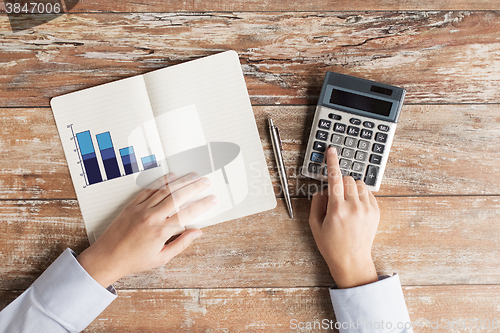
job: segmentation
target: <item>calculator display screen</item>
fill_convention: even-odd
[[[348,92],[336,89],[333,89],[330,99],[330,103],[342,106],[360,110],[367,112],[389,117],[392,106],[392,102],[382,100]]]

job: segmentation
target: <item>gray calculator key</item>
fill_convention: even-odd
[[[336,132],[341,133],[345,133],[346,129],[346,125],[341,123],[335,123],[333,129]]]
[[[386,125],[380,124],[379,126],[378,124],[378,129],[381,131],[388,132],[390,129],[390,127]]]
[[[340,168],[347,169],[349,169],[351,167],[351,163],[353,163],[349,160],[345,159],[340,159],[339,164]]]
[[[373,152],[381,154],[385,151],[384,150],[385,146],[381,144],[375,143],[374,142],[372,149]]]
[[[363,164],[364,163],[354,162],[352,166],[352,170],[356,172],[360,172],[364,171],[364,169],[365,165]]]
[[[374,128],[375,124],[373,122],[365,121],[364,123],[363,121],[363,126],[369,128]]]
[[[378,132],[377,132],[375,136],[375,141],[383,143],[385,143],[387,140],[388,135],[384,133]]]
[[[331,125],[331,121],[323,119],[320,119],[318,126],[319,128],[327,130],[330,130]]]
[[[363,129],[361,131],[361,138],[367,139],[371,139],[372,137],[373,132],[371,130]]]
[[[354,156],[354,151],[353,149],[345,148],[342,151],[342,156],[348,158],[353,158]]]
[[[370,143],[369,141],[359,140],[358,144],[358,148],[362,150],[368,151],[370,147]]]
[[[379,165],[381,163],[382,157],[381,155],[371,154],[369,161],[371,163]]]
[[[323,154],[315,152],[312,152],[311,156],[311,160],[312,162],[321,163],[323,162],[324,156]]]
[[[316,134],[316,138],[320,140],[326,141],[328,137],[328,132],[323,131],[319,130],[318,130]]]
[[[341,116],[336,114],[331,113],[327,116],[331,119],[337,120],[341,120],[342,118]]]
[[[356,151],[355,158],[356,160],[361,161],[366,161],[367,157],[368,157],[368,153],[363,151]]]
[[[364,181],[366,185],[373,186],[375,185],[379,169],[377,166],[369,165],[367,169],[367,170]]]
[[[316,174],[320,172],[320,170],[321,166],[318,164],[313,163],[309,163],[308,168],[308,172],[310,173],[314,173]]]
[[[352,124],[355,125],[359,125],[361,124],[361,120],[357,118],[352,118],[348,121]]]
[[[343,140],[345,138],[341,135],[336,134],[332,134],[331,141],[331,142],[335,144],[341,145],[343,144]]]
[[[330,145],[329,148],[332,147],[334,147],[337,151],[337,155],[340,156],[342,148],[340,146],[334,145]]]
[[[353,126],[349,126],[347,130],[347,134],[350,135],[354,136],[358,136],[360,132],[360,128],[358,127]]]
[[[319,151],[321,152],[325,152],[326,148],[326,143],[318,141],[315,141],[313,145],[313,150]]]
[[[345,170],[342,170],[341,168],[341,173],[343,177],[348,176],[349,175],[349,171]]]
[[[322,174],[325,176],[327,176],[328,172],[327,170],[327,166],[325,166],[324,168],[323,166],[323,170]]]
[[[350,137],[346,137],[344,143],[345,146],[355,148],[357,143],[357,139],[352,138]]]
[[[362,180],[363,175],[358,173],[352,172],[350,173],[351,177],[353,177],[354,180]]]

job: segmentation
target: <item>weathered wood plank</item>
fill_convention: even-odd
[[[329,286],[333,282],[325,263],[317,250],[308,225],[310,202],[306,199],[293,199],[293,205],[296,217],[293,221],[288,218],[283,200],[279,200],[277,209],[204,229],[204,235],[186,251],[166,266],[124,278],[115,285],[120,288],[197,288]],[[460,197],[380,197],[381,221],[374,245],[373,256],[379,273],[400,273],[404,285],[438,284],[500,284],[500,269],[498,262],[500,223],[500,197],[494,196]],[[3,236],[0,245],[0,290],[25,289],[67,246],[79,251],[88,246],[80,213],[76,201],[0,201],[0,232]]]
[[[77,5],[71,8],[70,12],[75,13],[98,12],[169,12],[178,11],[185,12],[230,11],[329,11],[333,9],[339,11],[349,11],[360,8],[365,11],[374,10],[487,10],[495,10],[499,9],[498,3],[493,0],[478,1],[462,0],[419,1],[415,0],[404,1],[394,0],[371,1],[353,0],[340,0],[333,3],[327,0],[308,1],[304,0],[282,1],[259,1],[255,0],[237,1],[228,1],[214,0],[201,2],[195,1],[179,1],[171,0],[167,1],[155,0],[148,1],[144,0],[124,1],[110,0],[106,1],[98,0],[87,0],[83,1],[72,1],[65,4],[68,9],[68,3],[77,3]],[[0,3],[0,13],[6,13],[4,3]]]
[[[311,325],[326,320],[328,326],[336,322],[327,288],[236,288],[234,289],[189,289],[175,290],[167,289],[145,290],[118,290],[119,297],[83,332],[161,332],[167,331],[184,332],[254,332],[258,331],[277,332],[299,331],[292,324]],[[490,332],[498,330],[484,329],[487,318],[490,324],[499,317],[500,287],[488,285],[456,285],[452,286],[434,286],[402,287],[415,332],[458,332],[473,331]],[[17,296],[20,292],[2,291],[0,295],[0,310]],[[467,329],[456,326],[454,330],[446,329],[447,321],[455,321],[459,326],[464,319]],[[318,323],[315,329],[301,330],[309,332],[338,332],[337,330],[321,329]]]
[[[500,144],[500,105],[435,105],[429,106],[407,105],[403,109],[381,189],[376,195],[481,194],[500,194],[500,152],[497,148]],[[2,108],[0,112],[0,147],[2,154],[0,161],[0,198],[9,199],[54,198],[76,198],[51,110],[47,108],[33,109],[12,109]],[[297,197],[306,196],[309,189],[313,190],[320,182],[300,176],[299,168],[302,163],[315,107],[299,106],[256,106],[254,112],[274,186],[276,195],[281,196],[279,180],[269,139],[266,119],[271,116],[280,129],[285,151],[285,158],[292,195]]]
[[[0,30],[4,31],[0,51],[0,106],[48,106],[50,97],[141,73],[229,49],[235,49],[240,55],[253,104],[315,104],[325,72],[330,70],[382,81],[408,88],[407,103],[500,103],[500,81],[497,74],[500,61],[500,18],[500,12],[278,12],[265,13],[244,12],[218,13],[156,13],[76,14],[66,15],[31,29],[9,34],[10,25],[7,16],[0,17]],[[25,19],[32,24],[43,18],[30,16]]]

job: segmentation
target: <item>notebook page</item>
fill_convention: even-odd
[[[136,76],[61,96],[52,99],[51,104],[54,115],[85,224],[90,243],[96,240],[130,200],[159,175],[168,173],[168,169],[164,161],[163,149],[145,86],[142,76]]]
[[[188,227],[201,227],[275,208],[276,202],[247,90],[237,52],[228,51],[145,74],[144,78],[167,160],[170,170],[180,175],[195,171],[211,179],[213,184],[201,194],[191,200],[191,202],[213,193],[220,199],[215,207],[192,222]]]

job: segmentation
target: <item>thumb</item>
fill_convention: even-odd
[[[198,229],[189,229],[184,232],[178,237],[170,243],[166,244],[159,254],[164,264],[168,262],[187,248],[194,240],[202,235],[202,231]]]

